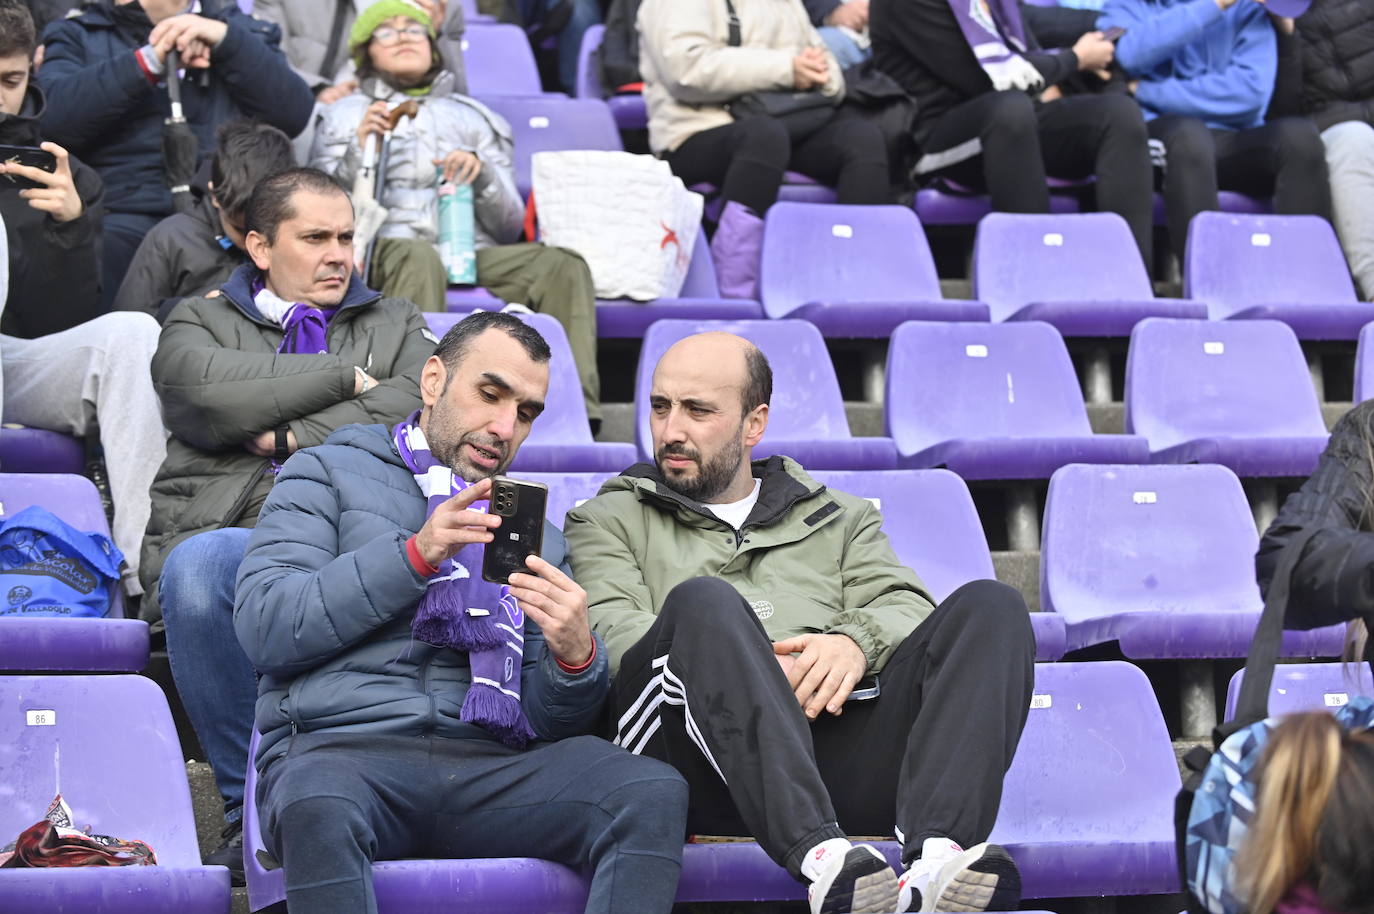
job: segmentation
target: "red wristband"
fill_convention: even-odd
[[[416,543],[416,538],[413,534],[406,542],[406,554],[412,566],[418,574],[426,578],[431,577],[439,572],[439,568],[429,564],[421,554]]]
[[[571,674],[578,674],[584,672],[592,665],[596,658],[597,654],[596,640],[593,637],[592,646],[592,650],[590,656],[583,664],[576,666],[569,665],[559,658],[555,656],[554,658],[559,667],[565,672]]]

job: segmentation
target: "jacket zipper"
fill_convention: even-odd
[[[420,666],[419,685],[429,704],[429,712],[427,721],[422,735],[429,735],[433,733],[436,727],[437,705],[428,683],[430,668],[434,658],[434,651],[430,654]]]
[[[238,497],[223,521],[219,525],[220,530],[231,526],[237,522],[241,516],[258,483],[266,473],[271,462],[268,458],[260,465]]]

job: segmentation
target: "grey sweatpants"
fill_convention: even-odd
[[[62,332],[31,340],[0,335],[0,378],[0,421],[85,437],[98,425],[108,471],[115,514],[112,537],[129,565],[122,581],[128,595],[142,594],[137,572],[141,542],[150,516],[150,485],[166,454],[166,436],[149,366],[161,332],[157,320],[142,312],[112,312]]]
[[[1329,172],[1333,206],[1333,222],[1353,275],[1365,300],[1374,300],[1374,126],[1362,121],[1349,121],[1332,126],[1321,133]]]

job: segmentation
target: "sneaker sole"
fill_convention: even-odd
[[[1021,887],[1019,871],[1008,854],[999,847],[989,845],[979,857],[953,876],[938,897],[932,910],[944,912],[975,912],[1013,910],[1020,905]]]
[[[854,853],[861,848],[856,848],[849,853],[855,857],[854,863],[847,860],[827,892],[827,897],[821,909],[821,914],[888,914],[896,910],[898,891],[896,875],[886,861],[866,852],[861,856]],[[835,891],[836,887],[847,883],[851,885],[849,892]]]

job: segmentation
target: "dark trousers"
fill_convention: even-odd
[[[1135,100],[1123,94],[1073,96],[1038,105],[1022,91],[987,92],[944,113],[929,128],[923,141],[921,167],[924,172],[944,174],[961,183],[988,190],[994,211],[1022,213],[1048,213],[1049,199],[1046,175],[1062,179],[1082,179],[1094,174],[1097,209],[1118,213],[1128,223],[1148,270],[1152,262],[1152,176],[1145,123]]]
[[[609,703],[615,740],[632,751],[670,762],[690,784],[689,830],[695,833],[753,835],[767,853],[799,879],[801,857],[819,841],[846,835],[902,834],[906,863],[918,856],[923,839],[942,834],[967,847],[987,839],[999,808],[1004,774],[1011,763],[1027,715],[1033,684],[1034,642],[1024,601],[1016,590],[991,580],[969,583],[952,594],[897,647],[880,674],[880,698],[846,703],[842,714],[808,722],[778,662],[764,628],[739,592],[716,578],[694,578],[671,590],[653,626],[623,657]]]
[[[825,126],[796,142],[780,120],[769,117],[751,117],[693,135],[666,157],[673,171],[688,185],[707,181],[718,186],[722,199],[742,203],[762,215],[776,200],[786,170],[791,169],[836,188],[839,204],[881,204],[891,202],[886,147],[878,126],[845,112],[838,112]]]
[[[377,912],[370,871],[371,861],[404,858],[539,857],[593,870],[587,912],[669,912],[679,876],[687,791],[679,776],[665,765],[630,755],[593,736],[578,737],[518,751],[493,741],[318,733],[292,735],[288,753],[270,764],[258,784],[257,795],[265,843],[284,867],[288,907],[291,912]]]
[[[1259,127],[1238,131],[1210,129],[1200,119],[1165,115],[1148,123],[1149,136],[1164,143],[1165,165],[1162,185],[1172,246],[1181,260],[1184,254],[1189,223],[1198,212],[1218,209],[1218,190],[1234,191],[1255,196],[1272,197],[1277,214],[1311,214],[1331,219],[1331,197],[1323,142],[1315,125],[1306,118],[1282,118]]]

